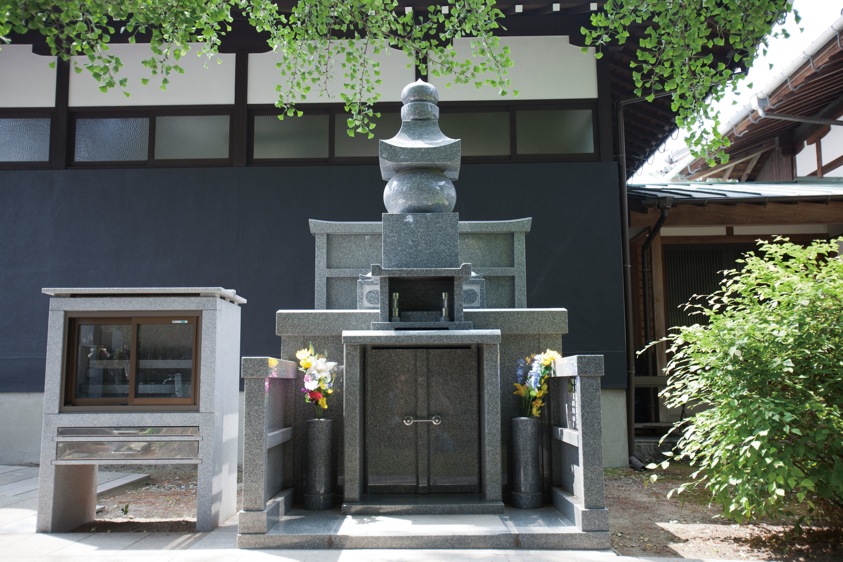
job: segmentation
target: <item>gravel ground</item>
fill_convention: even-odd
[[[650,473],[637,472],[627,469],[606,469],[606,501],[609,508],[610,527],[613,549],[621,555],[648,557],[654,556],[709,559],[752,560],[774,560],[836,562],[843,560],[843,528],[815,527],[806,529],[804,536],[795,539],[791,534],[793,520],[739,525],[720,517],[718,508],[708,506],[708,499],[702,491],[694,491],[667,499],[667,493],[681,483],[690,479],[691,468],[673,465],[667,472],[659,472],[659,478],[654,484],[649,481]]]

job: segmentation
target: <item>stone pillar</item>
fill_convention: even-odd
[[[344,436],[344,502],[352,503],[359,502],[362,494],[363,442],[363,401],[361,364],[362,354],[362,345],[345,344],[344,363],[345,373],[343,382]]]
[[[603,374],[603,357],[598,355],[565,357],[557,366],[557,375],[576,381],[572,405],[576,415],[576,428],[554,427],[555,439],[561,442],[565,451],[561,456],[562,466],[557,468],[565,475],[560,486],[553,489],[553,504],[582,531],[608,531],[608,512],[605,508],[602,451],[602,428],[600,394],[600,381]]]
[[[292,488],[282,489],[285,478],[283,447],[293,436],[293,427],[284,427],[286,406],[292,398],[293,394],[290,383],[297,379],[297,365],[293,362],[270,357],[244,357],[241,361],[241,376],[244,380],[245,417],[243,437],[243,505],[238,518],[238,532],[242,534],[253,533],[265,533],[292,507],[293,499]]]

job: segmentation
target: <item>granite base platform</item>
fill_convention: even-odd
[[[261,549],[274,548],[297,549],[551,549],[581,550],[610,549],[609,532],[583,532],[551,506],[532,510],[505,509],[503,514],[419,515],[344,515],[337,509],[319,512],[294,509],[285,515],[265,534],[238,534],[238,547]]]
[[[342,514],[363,515],[422,515],[445,514],[504,514],[505,508],[503,501],[486,500],[479,494],[363,494],[358,502],[344,502],[341,508]]]

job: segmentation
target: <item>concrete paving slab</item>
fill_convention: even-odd
[[[28,479],[37,478],[38,474],[38,468],[28,467],[3,467],[6,468],[13,468],[11,470],[0,471],[0,485],[4,485],[17,482]]]
[[[127,547],[125,551],[158,551],[185,550],[190,548],[197,544],[203,537],[206,533],[150,533],[137,542]]]
[[[37,476],[24,477],[8,483],[0,485],[0,496],[15,496],[37,490],[38,486],[38,481]]]
[[[0,497],[0,508],[21,509],[30,509],[34,512],[37,505],[37,489],[31,492],[17,496],[7,497]]]
[[[6,549],[11,545],[25,541],[29,540],[28,533],[10,533],[8,534],[0,534],[0,552],[6,552]]]
[[[0,505],[11,505],[6,502],[6,498],[18,498],[22,496],[31,497],[37,497],[38,479],[38,467],[20,467],[5,465],[0,465]],[[114,472],[99,470],[97,492],[100,493],[147,480],[149,475],[140,473]]]
[[[54,554],[59,557],[83,555],[87,555],[95,552],[108,551],[122,551],[146,537],[150,533],[90,533],[85,535],[82,539],[68,544],[63,548],[55,551]]]
[[[25,518],[14,521],[0,527],[0,535],[7,534],[36,533],[37,518],[33,511],[33,514]]]
[[[21,521],[33,517],[35,510],[34,508],[24,508],[8,506],[0,510],[0,530],[9,525],[20,522]]]
[[[38,467],[19,467],[4,465],[0,465],[0,478],[5,478],[6,484],[0,485],[0,535],[35,532],[36,522],[38,491]],[[136,483],[148,479],[148,475],[140,473],[98,471],[98,493],[100,493]]]
[[[21,560],[28,557],[39,556],[37,557],[54,556],[56,552],[66,548],[71,544],[84,538],[86,534],[61,533],[63,534],[47,534],[33,533],[25,535],[25,540],[6,545],[3,551],[3,555],[8,560]]]
[[[491,561],[516,562],[527,560],[534,562],[642,562],[643,559],[620,557],[610,550],[570,550],[469,548],[469,543],[454,548],[364,549],[238,549],[237,517],[233,518],[214,531],[207,533],[75,533],[50,534],[35,533],[35,510],[32,501],[17,499],[24,507],[4,507],[0,502],[0,559],[18,562],[148,562],[394,562],[398,560],[409,562]],[[403,519],[404,516],[388,517],[386,523],[398,536],[419,537],[419,532],[425,529],[458,528],[465,532],[476,526],[491,530],[503,527],[517,530],[523,538],[528,535],[540,537],[548,532],[559,532],[565,527],[550,514],[529,514],[510,509],[506,516],[462,516],[473,520],[474,524],[458,516],[415,516],[414,520]],[[338,513],[322,513],[323,524],[337,531],[344,526],[350,531],[347,536],[364,541],[367,537],[363,531],[368,523],[347,520]],[[316,512],[307,512],[309,522],[298,522],[299,531],[313,526]],[[11,472],[9,467],[0,465],[0,474]],[[674,562],[675,559],[646,559],[661,562]],[[13,521],[4,525],[1,521]],[[487,519],[498,518],[497,522]]]

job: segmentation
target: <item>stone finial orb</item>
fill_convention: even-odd
[[[419,80],[408,85],[402,90],[401,129],[394,138],[379,141],[380,165],[383,179],[388,181],[384,193],[384,203],[389,213],[440,213],[453,211],[456,200],[456,192],[451,180],[457,179],[459,173],[461,149],[459,140],[446,137],[439,128],[438,92],[432,84]]]
[[[409,84],[403,88],[401,95],[402,103],[406,105],[412,102],[429,102],[437,104],[439,100],[438,91],[432,84],[425,82],[420,79],[415,82]]]
[[[384,191],[384,202],[388,212],[393,213],[443,213],[452,211],[456,202],[456,191],[453,184],[441,171],[432,169],[414,169],[397,173],[388,182]]]

